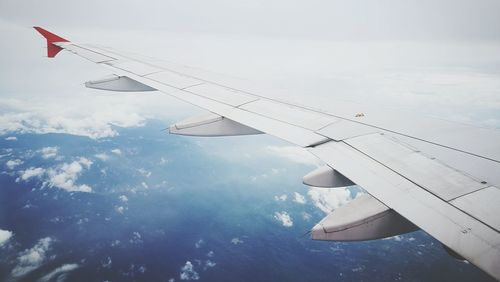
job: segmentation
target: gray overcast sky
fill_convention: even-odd
[[[1,0],[0,5],[0,15],[3,19],[24,25],[35,25],[112,28],[161,29],[177,32],[203,32],[293,36],[334,39],[407,40],[500,40],[500,1],[496,0],[386,0],[320,1],[316,0],[302,1],[279,0],[275,1],[260,0],[246,1],[223,0],[205,1],[186,0],[182,1],[134,1],[112,0],[108,1],[96,0],[77,1],[59,0],[48,1],[32,0]]]
[[[216,0],[212,1],[138,1],[0,0],[0,133],[19,130],[39,132],[65,132],[88,136],[107,136],[113,132],[109,124],[134,126],[151,117],[169,121],[185,118],[197,112],[192,107],[161,94],[127,93],[112,93],[83,88],[83,82],[109,75],[108,71],[64,51],[54,60],[45,58],[44,41],[30,26],[39,25],[76,42],[103,44],[121,50],[134,52],[247,79],[255,85],[283,89],[281,97],[277,97],[279,91],[262,91],[257,93],[317,107],[327,106],[338,98],[372,105],[402,109],[459,121],[500,128],[500,0],[453,0],[431,1],[427,0],[331,1],[265,1],[261,0],[247,1]]]

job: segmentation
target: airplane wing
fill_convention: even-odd
[[[468,260],[495,278],[500,278],[500,132],[442,120],[380,110],[344,102],[334,102],[325,110],[317,110],[273,99],[247,89],[236,88],[227,80],[196,69],[151,59],[142,59],[107,48],[71,42],[39,27],[34,27],[47,39],[48,57],[55,57],[59,51],[66,50],[111,70],[111,75],[100,80],[88,81],[86,87],[115,91],[159,91],[207,110],[208,114],[187,119],[170,126],[170,133],[197,136],[227,136],[266,133],[307,149],[326,164],[302,178],[305,184],[320,187],[343,187],[355,184],[360,185],[369,195],[357,198],[350,203],[332,212],[312,229],[312,238],[319,240],[342,240],[347,241],[377,239],[403,233],[420,228],[441,242],[451,254]]]

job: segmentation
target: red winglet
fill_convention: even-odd
[[[49,58],[52,58],[56,56],[62,49],[62,48],[56,45],[55,45],[51,43],[58,42],[69,42],[69,41],[44,29],[40,27],[36,26],[33,28],[38,31],[42,36],[46,38],[47,42],[47,54]]]

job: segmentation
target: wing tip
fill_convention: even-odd
[[[69,40],[63,38],[55,34],[50,32],[43,28],[39,26],[33,26],[34,29],[38,32],[46,39],[47,43],[47,56],[50,58],[54,58],[62,49],[62,48],[52,43],[59,42],[69,42]]]

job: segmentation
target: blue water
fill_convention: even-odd
[[[20,252],[31,248],[42,238],[49,237],[54,239],[39,266],[17,280],[33,281],[66,264],[77,264],[78,268],[55,277],[72,281],[167,281],[172,278],[180,282],[181,268],[190,260],[199,281],[490,281],[489,277],[473,266],[450,258],[436,240],[420,231],[392,239],[355,243],[316,242],[303,235],[325,214],[310,202],[302,206],[290,200],[294,191],[306,195],[307,189],[299,179],[313,167],[260,153],[267,143],[283,145],[269,137],[257,137],[216,139],[190,138],[165,134],[163,123],[154,120],[139,128],[116,128],[120,136],[101,140],[62,134],[17,134],[17,141],[0,140],[1,157],[2,173],[0,177],[0,229],[13,231],[14,235],[0,250],[0,280],[9,280],[13,269],[18,265]],[[64,162],[68,163],[84,156],[94,163],[77,178],[77,183],[92,186],[93,193],[73,193],[43,184],[45,177],[16,182],[20,171],[31,167],[54,168]],[[59,159],[43,159],[37,151],[46,146],[57,146]],[[285,227],[273,217],[274,212],[287,211],[293,219],[293,227]],[[232,148],[238,155],[251,154],[249,159],[221,157],[214,153],[221,148]],[[13,170],[6,169],[5,161],[18,158],[25,162]],[[109,155],[109,160],[101,161],[94,156],[102,151]],[[288,194],[288,201],[275,201],[274,195]],[[123,155],[113,155],[109,150],[119,148]],[[281,173],[274,175],[269,172],[274,168],[280,168]],[[304,211],[311,215],[310,221],[302,218]],[[267,174],[255,181],[254,176]],[[122,195],[128,197],[126,202],[120,199]],[[236,237],[240,243],[231,243]]]

